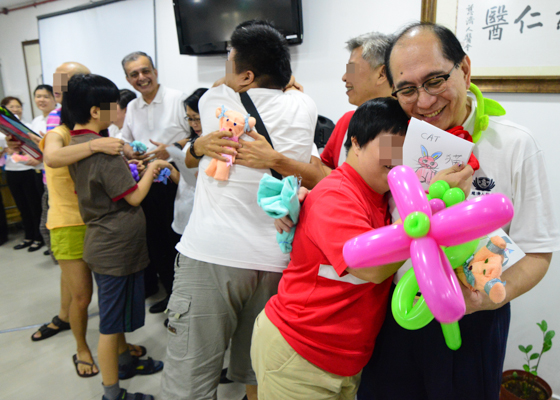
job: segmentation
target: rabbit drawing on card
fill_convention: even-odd
[[[419,166],[416,171],[416,174],[419,179],[421,183],[425,183],[430,184],[433,178],[438,171],[436,169],[438,165],[435,161],[442,156],[442,152],[440,151],[433,153],[430,157],[428,154],[428,150],[421,144],[421,148],[422,156],[418,160]]]

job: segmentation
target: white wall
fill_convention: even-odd
[[[420,0],[387,1],[383,3],[366,0],[303,0],[304,30],[304,43],[300,46],[292,47],[292,66],[296,77],[304,86],[307,93],[316,101],[320,113],[336,121],[344,112],[354,108],[347,103],[342,77],[348,57],[344,42],[353,36],[373,30],[389,33],[420,15]],[[521,368],[523,359],[516,345],[532,343],[538,347],[540,338],[535,322],[545,319],[558,334],[551,352],[546,354],[540,367],[541,374],[551,385],[556,393],[560,393],[560,298],[557,284],[560,280],[560,254],[555,254],[549,272],[543,281],[531,292],[512,302],[513,315],[506,364],[506,368]],[[172,0],[156,0],[157,62],[161,84],[189,93],[202,86],[209,86],[225,73],[225,56],[194,57],[179,55]],[[545,152],[549,171],[549,180],[555,199],[560,199],[559,174],[560,130],[556,117],[560,115],[560,94],[486,94],[502,103],[508,112],[509,119],[531,128]],[[0,16],[0,62],[5,94],[19,96],[29,105],[21,45],[21,41],[38,39],[36,16],[77,6],[85,1],[62,0],[57,2]],[[560,216],[560,201],[555,200],[557,220]],[[30,120],[29,107],[26,107],[24,116]]]

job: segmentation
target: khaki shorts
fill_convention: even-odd
[[[269,319],[263,310],[256,319],[253,333],[251,351],[252,365],[257,377],[258,385],[258,400],[265,400],[354,400],[360,383],[361,373],[350,377],[344,377],[330,373],[314,365],[299,355],[288,343],[277,328]]]
[[[74,260],[83,258],[84,241],[86,229],[86,225],[82,225],[78,226],[73,226],[57,228],[50,231],[51,247],[53,256],[58,260]]]

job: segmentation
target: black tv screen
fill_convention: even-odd
[[[179,44],[181,54],[195,55],[200,54],[215,54],[227,52],[227,43],[230,39],[232,33],[237,25],[248,20],[257,19],[265,20],[272,23],[286,38],[289,44],[301,44],[303,40],[302,8],[300,0],[174,0],[174,6]]]

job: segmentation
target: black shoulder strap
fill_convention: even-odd
[[[250,115],[256,119],[256,128],[258,133],[265,137],[265,138],[271,146],[273,148],[274,148],[273,144],[266,128],[255,106],[247,92],[241,92],[240,95],[241,101],[246,110]],[[272,176],[280,180],[283,179],[282,175],[273,169],[271,169]]]

